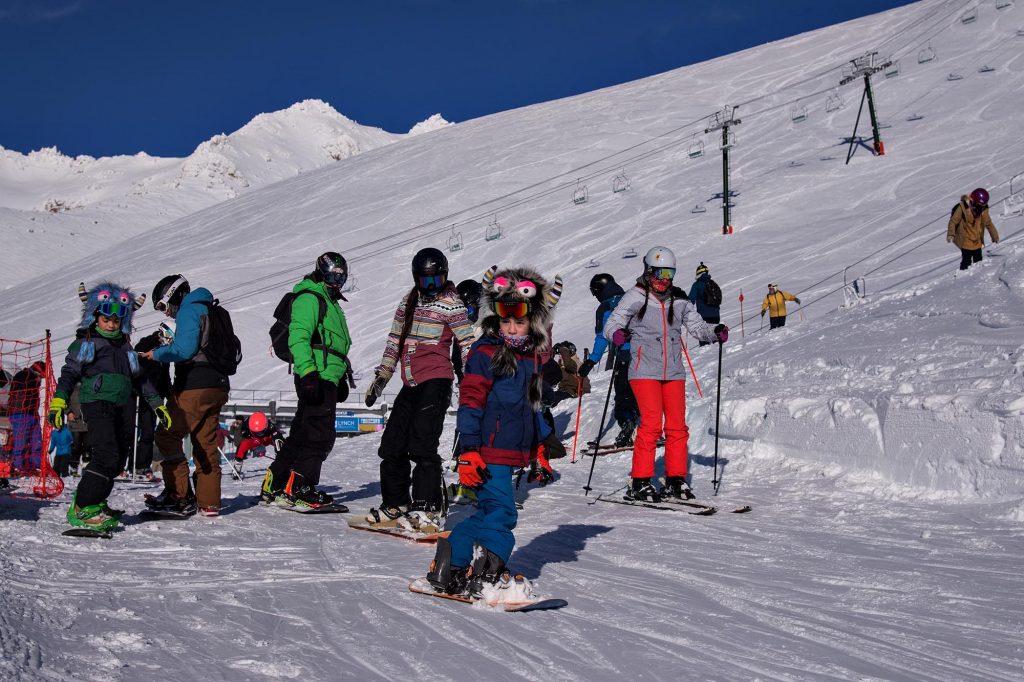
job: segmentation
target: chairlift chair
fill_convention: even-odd
[[[925,117],[924,116],[920,114],[915,112],[908,116],[906,120],[910,122],[921,120]]]
[[[797,123],[805,121],[807,118],[807,111],[806,106],[799,106],[793,108],[790,113],[792,122]]]
[[[896,77],[900,75],[900,61],[895,59],[885,70],[883,75],[887,78],[891,78]]]
[[[493,216],[491,220],[486,227],[485,236],[485,241],[493,241],[498,239],[502,236],[502,232],[500,224],[497,220],[496,216]]]
[[[947,81],[955,81],[962,80],[963,76],[960,74],[955,72],[951,72],[947,77]]]
[[[918,53],[917,60],[919,64],[923,64],[934,60],[936,56],[935,50],[931,46],[929,42],[928,45]]]
[[[688,157],[692,159],[698,158],[704,155],[704,142],[701,140],[695,140],[690,146],[688,152]]]
[[[840,92],[836,89],[829,96],[826,102],[826,112],[829,113],[839,110],[843,107],[844,101]]]
[[[574,205],[580,205],[586,203],[588,199],[588,190],[586,185],[583,185],[581,180],[578,180],[577,186],[573,193],[572,201]]]
[[[992,66],[986,64],[982,66],[978,69],[978,73],[988,73],[993,72],[995,71],[994,67],[990,67]]]
[[[463,248],[462,232],[455,232],[455,225],[452,225],[452,233],[447,240],[447,244],[449,251],[453,253],[461,251]]]
[[[627,259],[639,257],[637,251],[633,248],[629,248],[622,256],[623,259]]]
[[[354,292],[358,290],[357,283],[357,277],[353,275],[348,277],[344,286],[342,289],[342,293],[349,293]]]
[[[722,150],[730,149],[736,145],[736,133],[730,130],[728,133],[727,137],[722,140],[719,145]]]
[[[969,24],[974,22],[977,20],[978,16],[977,8],[973,8],[961,15],[961,20],[962,24]]]
[[[800,167],[804,165],[804,163],[800,161],[796,161],[794,160],[789,162],[788,167],[793,168]]]
[[[707,210],[705,206],[700,204],[697,204],[689,211],[693,214],[697,214],[706,213]]]
[[[613,179],[613,193],[617,193],[625,191],[630,188],[631,182],[622,169]]]
[[[584,268],[595,268],[600,266],[600,262],[593,258],[591,258],[584,266]]]
[[[1013,0],[996,0],[995,7],[997,10],[1001,10],[1010,7],[1014,4]]]

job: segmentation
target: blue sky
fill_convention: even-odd
[[[55,145],[66,154],[101,156],[145,152],[160,156],[184,156],[214,134],[236,130],[258,113],[280,109],[306,98],[320,98],[360,123],[400,133],[436,112],[454,122],[630,81],[839,22],[910,3],[905,0],[740,0],[697,2],[681,0],[209,0],[0,0],[0,145],[22,152]]]

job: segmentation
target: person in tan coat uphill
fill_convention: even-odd
[[[998,243],[999,235],[989,215],[988,209],[989,193],[983,188],[976,188],[971,194],[962,196],[959,203],[953,208],[947,229],[947,242],[955,244],[963,252],[959,270],[967,270],[973,263],[982,261],[982,248],[984,244],[984,230],[988,231],[993,243]]]
[[[787,313],[786,306],[786,301],[792,301],[799,305],[801,303],[799,298],[788,292],[783,291],[778,288],[777,284],[771,283],[768,286],[768,293],[763,301],[761,313],[762,318],[766,313],[769,313],[770,325],[770,329],[785,326]]]

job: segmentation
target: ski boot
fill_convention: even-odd
[[[468,574],[469,579],[468,592],[471,596],[478,598],[487,598],[485,592],[496,587],[501,580],[503,574],[506,574],[505,563],[501,558],[486,548],[477,544],[473,550],[473,559],[469,567]]]
[[[379,507],[370,509],[365,519],[369,524],[378,527],[397,527],[399,523],[399,519],[409,512],[409,507],[404,505],[394,506],[387,506],[382,503]]]
[[[625,494],[624,499],[628,501],[660,502],[662,498],[652,484],[650,478],[633,478],[631,484],[627,489]]]
[[[671,498],[682,500],[691,500],[695,498],[695,495],[683,476],[667,476],[664,480],[663,486],[660,492],[661,497],[666,499]]]
[[[117,509],[109,507],[107,500],[104,500],[99,503],[105,513],[110,516],[118,520],[125,514],[125,510]]]
[[[631,422],[625,422],[621,425],[619,434],[616,437],[614,441],[614,447],[619,448],[626,448],[634,445],[634,435],[636,424]]]
[[[76,500],[77,490],[72,499],[65,518],[72,527],[87,529],[99,533],[109,532],[117,528],[119,520],[105,511],[105,502],[98,504],[79,507]]]
[[[190,516],[196,513],[196,502],[194,494],[191,490],[183,497],[177,495],[166,488],[157,496],[145,495],[145,503],[148,509],[157,512],[167,512],[174,514],[185,516]]]
[[[275,485],[272,469],[268,468],[263,481],[259,498],[259,502],[266,504],[273,504],[279,496],[282,496],[284,492],[283,487]]]
[[[277,496],[276,503],[283,506],[298,507],[313,509],[321,507],[336,505],[333,497],[317,488],[306,480],[302,475],[292,471],[281,495]]]
[[[451,562],[451,547],[447,538],[440,538],[437,543],[436,552],[426,576],[427,580],[436,591],[448,594],[463,594],[468,588],[468,567],[452,567]]]

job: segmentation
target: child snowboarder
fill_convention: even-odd
[[[518,514],[514,499],[512,472],[536,459],[540,479],[549,481],[553,473],[541,443],[551,432],[542,416],[540,367],[550,347],[549,339],[551,287],[537,272],[524,268],[498,270],[485,285],[481,308],[482,338],[473,345],[467,361],[465,377],[461,385],[457,422],[460,433],[459,475],[461,484],[477,489],[477,511],[455,527],[448,539],[440,539],[426,579],[437,590],[452,594],[466,594],[493,602],[523,601],[532,598],[532,585],[523,577],[511,578],[505,567],[514,546],[513,532]]]
[[[115,478],[125,467],[132,445],[134,421],[133,377],[140,372],[139,361],[129,339],[133,312],[144,302],[144,296],[136,298],[127,288],[105,281],[87,292],[83,283],[79,287],[79,295],[83,303],[83,317],[74,342],[70,345],[50,407],[48,419],[55,430],[63,427],[70,396],[76,384],[81,381],[80,402],[89,428],[87,435],[92,454],[68,509],[67,520],[74,527],[105,533],[116,528],[123,511],[111,509],[107,503]],[[149,380],[143,379],[140,391],[165,428],[170,425],[170,417]]]
[[[52,455],[52,465],[58,476],[63,477],[68,476],[72,449],[73,438],[67,423],[59,428],[52,429],[50,438],[49,451]]]
[[[640,410],[640,424],[635,440],[630,484],[625,496],[627,500],[659,501],[663,496],[691,499],[693,495],[685,480],[688,473],[688,430],[685,420],[685,385],[686,367],[683,358],[682,329],[708,343],[724,343],[728,337],[728,328],[720,323],[713,329],[699,316],[683,291],[671,284],[677,268],[675,257],[669,248],[659,246],[649,250],[644,259],[644,271],[634,287],[626,292],[607,320],[603,336],[618,347],[629,341],[632,355],[628,369],[628,377]],[[663,430],[665,434],[665,485],[659,493],[651,483],[655,466],[656,443]]]
[[[273,444],[275,453],[279,453],[283,444],[284,438],[273,421],[267,418],[266,414],[262,412],[254,412],[243,424],[241,431],[241,439],[232,462],[232,467],[240,478],[244,460],[248,454],[258,448],[261,453],[264,446]]]

